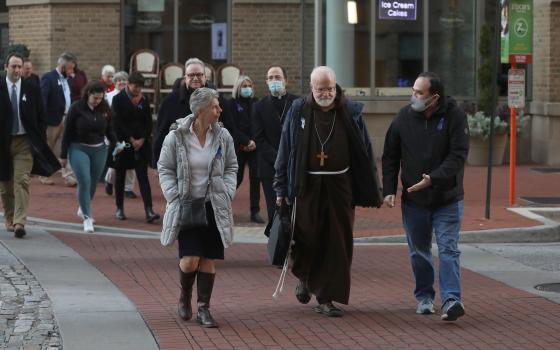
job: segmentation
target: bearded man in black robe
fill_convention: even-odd
[[[311,74],[311,93],[306,97],[294,101],[288,113],[283,127],[278,156],[276,160],[274,186],[277,196],[277,206],[285,202],[294,204],[295,216],[294,247],[292,253],[292,271],[299,280],[296,290],[296,297],[302,303],[308,303],[313,293],[319,304],[314,311],[333,317],[342,317],[342,310],[332,303],[348,304],[350,291],[350,270],[352,261],[354,210],[355,206],[378,207],[383,204],[371,142],[362,117],[363,104],[346,99],[336,80],[335,72],[329,67],[321,66],[315,68]]]

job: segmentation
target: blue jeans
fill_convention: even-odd
[[[91,218],[91,200],[94,196],[97,184],[102,175],[105,166],[107,155],[107,145],[95,146],[88,146],[77,143],[70,143],[68,154],[68,158],[77,180],[77,195],[79,204],[82,210],[83,215]]]
[[[420,301],[425,298],[435,299],[434,281],[435,271],[433,259],[431,252],[432,232],[435,233],[439,257],[439,276],[440,296],[442,305],[449,299],[461,300],[460,269],[459,257],[460,253],[458,246],[460,228],[463,215],[464,203],[461,201],[435,209],[431,209],[402,204],[402,212],[403,222],[407,237],[413,273],[415,278],[416,286],[414,292],[416,299]]]

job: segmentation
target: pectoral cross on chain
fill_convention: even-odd
[[[323,141],[320,136],[317,127],[317,123],[315,122],[314,121],[315,131],[320,144],[321,150],[321,151],[316,157],[320,159],[320,167],[324,167],[325,159],[326,159],[330,158],[324,152],[324,147],[330,138],[333,132],[336,119],[336,111],[335,109],[334,113],[332,125],[329,133],[326,139]],[[316,121],[315,117],[315,113],[314,118]]]
[[[316,157],[320,159],[320,165],[321,167],[325,165],[324,164],[325,159],[328,159],[328,155],[323,152],[325,151],[321,150],[320,155],[319,153]]]

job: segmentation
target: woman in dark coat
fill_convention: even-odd
[[[232,98],[229,102],[229,108],[230,122],[234,124],[232,135],[234,139],[235,148],[238,162],[237,187],[242,183],[244,176],[245,164],[249,169],[250,193],[250,220],[257,223],[265,223],[259,214],[260,209],[259,205],[260,199],[260,182],[257,171],[257,163],[256,144],[252,135],[251,126],[251,115],[254,103],[258,100],[254,96],[253,82],[250,77],[244,75],[240,75],[233,88],[232,93]]]
[[[147,173],[148,167],[151,162],[152,149],[150,144],[152,128],[152,120],[148,98],[143,95],[141,90],[144,85],[144,78],[140,73],[134,72],[130,74],[127,86],[113,98],[112,108],[113,112],[113,123],[118,142],[124,142],[126,148],[116,155],[114,167],[116,171],[115,196],[117,209],[115,215],[118,220],[126,220],[124,209],[124,187],[127,168],[135,170],[144,204],[147,223],[151,223],[161,217],[152,210],[152,202],[151,189]]]

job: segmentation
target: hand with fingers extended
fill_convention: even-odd
[[[407,192],[414,192],[419,191],[423,189],[431,186],[432,184],[430,176],[425,174],[422,174],[422,180],[414,185],[412,186],[407,189]]]

